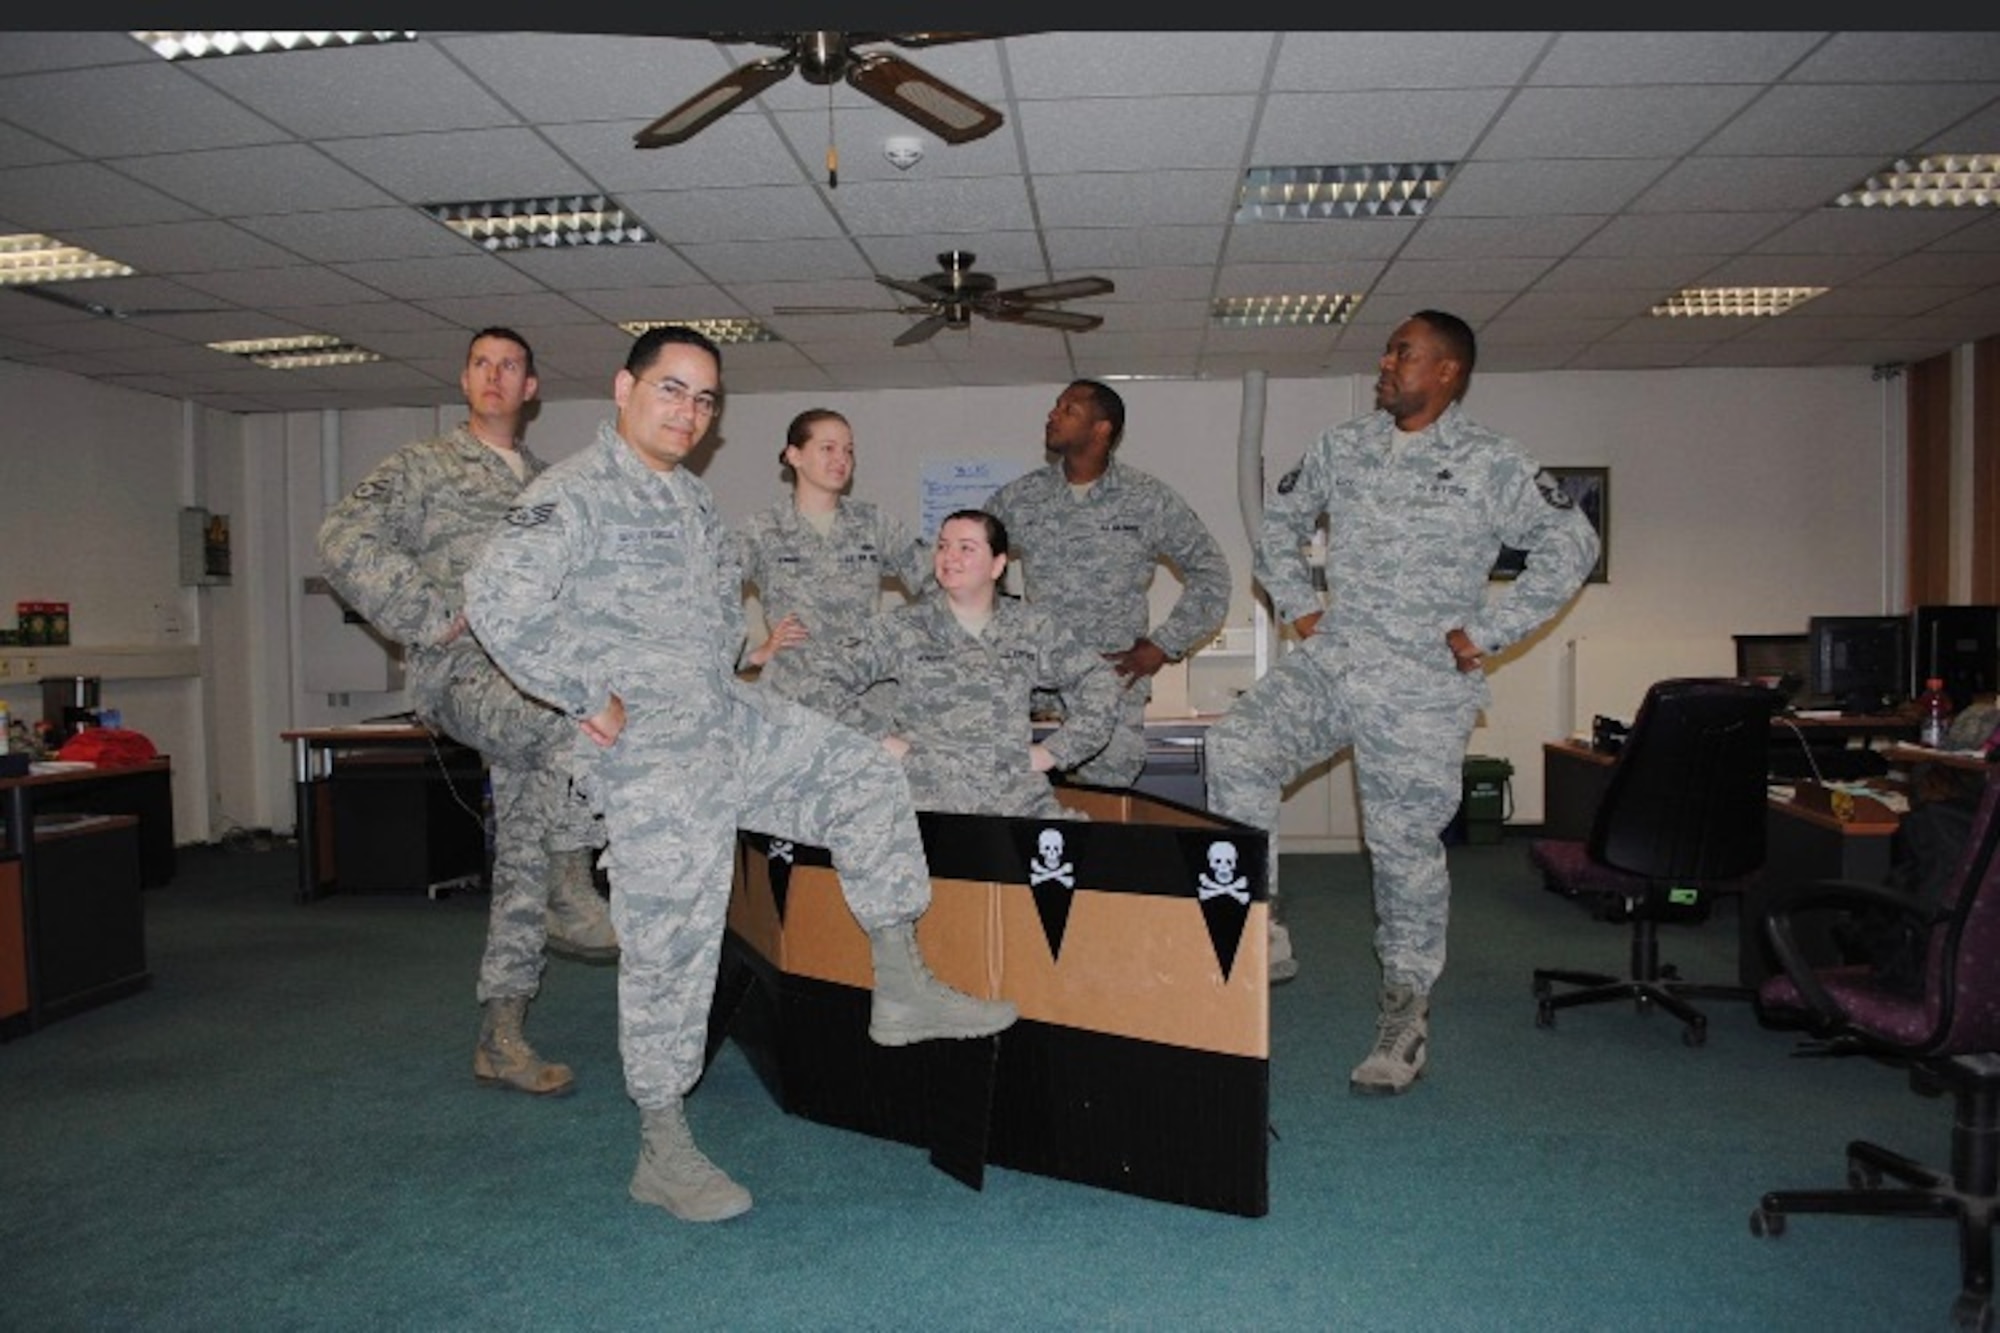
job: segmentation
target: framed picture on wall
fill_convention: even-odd
[[[1605,467],[1550,467],[1545,469],[1590,521],[1600,537],[1600,556],[1585,582],[1600,583],[1608,581],[1608,561],[1610,548],[1609,521],[1609,469]],[[1492,579],[1513,579],[1525,568],[1526,552],[1503,546],[1489,574]]]

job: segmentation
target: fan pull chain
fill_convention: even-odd
[[[828,184],[830,190],[838,187],[838,155],[835,143],[834,122],[834,97],[832,85],[828,84],[828,118],[829,140],[826,161]]]

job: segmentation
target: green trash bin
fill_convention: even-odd
[[[1503,825],[1510,813],[1510,782],[1513,770],[1511,762],[1503,757],[1468,755],[1464,761],[1461,810],[1465,839],[1469,844],[1492,844],[1501,841]]]

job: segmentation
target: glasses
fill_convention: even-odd
[[[655,390],[672,406],[679,408],[690,408],[696,416],[704,418],[712,417],[719,408],[719,400],[714,393],[706,391],[696,392],[683,382],[669,376],[656,381],[641,379],[637,381]]]

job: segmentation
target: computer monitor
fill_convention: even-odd
[[[1962,711],[1978,697],[1993,694],[2000,685],[2000,605],[1927,605],[1917,607],[1912,614],[1912,683],[1920,689],[1925,680],[1934,676],[1943,680],[1955,711]]]
[[[1805,692],[1811,675],[1811,641],[1808,633],[1734,634],[1737,678],[1762,684],[1777,691],[1787,703],[1793,702]]]
[[[1896,615],[1868,615],[1864,616],[1814,616],[1809,619],[1809,636],[1812,650],[1810,692],[1850,715],[1881,713],[1912,697],[1910,680],[1909,617]]]

